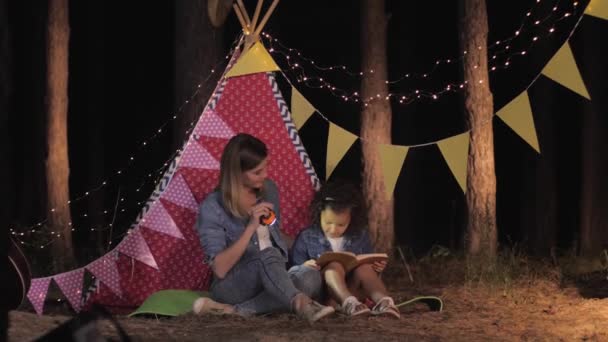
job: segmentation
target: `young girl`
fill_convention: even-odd
[[[348,316],[354,316],[366,314],[385,315],[400,319],[400,313],[393,300],[388,294],[385,286],[379,276],[386,266],[386,262],[377,262],[373,264],[364,264],[347,273],[340,263],[334,262],[328,264],[321,271],[315,260],[325,252],[332,251],[346,251],[358,254],[373,253],[368,233],[364,228],[366,222],[365,211],[360,194],[353,186],[345,183],[328,183],[316,194],[311,205],[312,218],[313,224],[301,232],[296,239],[292,248],[291,260],[293,265],[304,265],[295,267],[308,267],[320,270],[331,298],[340,304],[339,309]],[[370,298],[375,304],[371,312],[367,306],[360,301]]]

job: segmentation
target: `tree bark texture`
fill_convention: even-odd
[[[183,105],[182,110],[177,116],[174,126],[174,148],[181,148],[186,137],[185,132],[195,124],[211,95],[226,64],[216,65],[224,61],[222,58],[226,52],[223,46],[223,28],[214,28],[211,24],[208,13],[207,0],[197,0],[193,1],[175,1],[175,104],[177,109]],[[198,90],[197,95],[193,99],[189,98]],[[212,68],[219,68],[211,73]],[[185,100],[189,100],[188,104],[184,105]]]
[[[67,134],[68,88],[68,67],[69,29],[68,0],[54,0],[49,2],[48,13],[47,46],[47,95],[46,99],[47,113],[47,149],[46,172],[49,215],[48,225],[50,230],[60,233],[59,237],[53,236],[52,247],[55,271],[64,271],[75,265],[72,240],[70,207],[68,203],[69,199],[69,168]]]
[[[586,256],[598,256],[603,249],[608,249],[608,198],[608,181],[606,177],[608,173],[608,139],[602,130],[606,125],[606,120],[600,117],[606,113],[599,113],[593,110],[588,110],[583,114],[582,155],[582,173],[580,231],[580,254]]]
[[[366,99],[380,94],[379,99],[370,102],[368,106],[363,106],[361,118],[361,128],[363,167],[363,192],[365,203],[368,209],[370,236],[376,250],[391,253],[394,241],[394,204],[393,199],[387,199],[377,144],[391,144],[391,119],[392,115],[390,102],[385,100],[388,94],[387,77],[387,19],[384,0],[361,0],[361,30],[362,70],[368,71],[362,79],[361,88],[361,96]]]
[[[470,145],[468,159],[466,200],[468,208],[468,221],[466,231],[466,250],[471,255],[487,254],[492,257],[496,255],[497,243],[496,210],[496,179],[494,157],[494,149],[492,124],[493,108],[493,99],[489,86],[487,54],[487,41],[488,27],[485,0],[461,0],[460,7],[460,44],[461,50],[466,51],[463,61],[463,73],[466,84],[464,88],[465,112],[470,130]]]

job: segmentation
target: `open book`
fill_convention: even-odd
[[[388,255],[385,253],[377,253],[363,254],[355,255],[354,253],[343,251],[338,252],[327,252],[322,254],[316,261],[317,265],[323,267],[327,264],[334,261],[338,262],[343,265],[344,268],[347,273],[355,268],[360,265],[368,263],[373,263],[377,261],[384,261],[388,260]]]

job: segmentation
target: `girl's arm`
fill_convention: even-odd
[[[305,242],[304,234],[305,230],[302,230],[298,235],[296,239],[293,244],[290,256],[291,265],[300,265],[310,259],[307,250]]]

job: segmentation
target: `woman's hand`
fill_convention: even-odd
[[[248,225],[251,229],[256,229],[260,224],[260,217],[264,216],[268,216],[270,214],[270,210],[274,209],[272,203],[268,202],[261,202],[251,207],[249,211],[250,219]]]
[[[372,268],[378,273],[384,272],[382,271],[386,268],[387,262],[388,261],[377,261],[372,264]]]
[[[317,270],[320,270],[320,266],[318,265],[317,264],[315,259],[311,259],[304,262],[303,265],[313,268]]]

